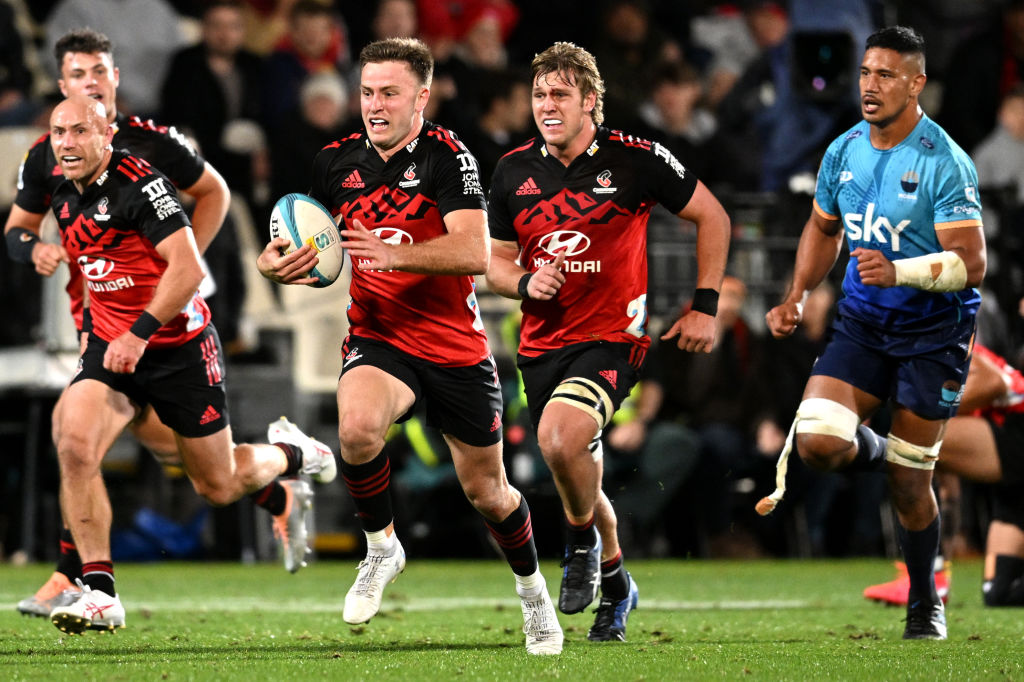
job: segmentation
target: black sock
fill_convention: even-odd
[[[1024,558],[1007,555],[996,555],[995,575],[992,581],[986,584],[983,593],[984,602],[986,606],[1024,606]]]
[[[83,563],[82,570],[82,582],[93,590],[101,591],[111,596],[116,596],[114,585],[113,565],[112,561],[94,561]]]
[[[520,505],[503,520],[499,522],[494,522],[484,519],[488,529],[500,547],[508,563],[516,575],[523,576],[529,576],[538,570],[538,557],[533,536],[531,517],[525,496],[522,496]]]
[[[262,489],[250,494],[250,499],[258,506],[267,510],[271,515],[277,516],[285,512],[287,501],[287,494],[283,486],[280,482],[275,480]]]
[[[285,455],[287,462],[286,470],[280,475],[289,477],[297,475],[303,464],[303,458],[301,449],[288,443],[279,442],[273,444],[282,450]]]
[[[62,528],[60,535],[59,548],[59,553],[56,571],[62,573],[73,583],[76,578],[80,578],[82,574],[82,563],[70,530],[66,528]]]
[[[601,590],[603,597],[618,601],[625,599],[629,593],[629,578],[624,566],[621,549],[614,558],[601,562]]]
[[[364,531],[371,532],[385,529],[393,520],[393,511],[389,492],[390,472],[390,465],[388,456],[382,453],[370,461],[359,465],[351,465],[342,460],[341,467],[342,476],[353,500]]]
[[[855,439],[857,447],[857,452],[855,457],[846,468],[845,471],[852,472],[882,472],[885,468],[887,439],[877,434],[867,426],[860,424],[857,428]]]
[[[594,525],[594,519],[593,515],[589,521],[581,525],[574,524],[566,518],[567,536],[567,545],[572,546],[596,547],[598,540],[598,535],[597,530]]]
[[[897,523],[898,536],[902,548],[910,582],[908,605],[923,600],[933,604],[938,603],[939,599],[935,588],[934,575],[935,558],[938,553],[940,533],[940,519],[938,515],[925,529],[918,531],[907,530],[901,523]]]

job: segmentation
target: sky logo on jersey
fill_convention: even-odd
[[[406,188],[416,186],[421,182],[416,176],[415,169],[417,164],[412,163],[403,174],[404,181],[399,182],[399,187]]]
[[[358,170],[353,170],[342,183],[342,188],[365,188],[365,184],[360,175]]]
[[[848,238],[853,241],[875,242],[881,244],[890,244],[893,252],[900,252],[899,234],[910,224],[911,220],[903,220],[893,226],[886,216],[875,217],[876,206],[873,202],[868,204],[864,214],[848,213],[844,214],[843,219]]]
[[[536,195],[541,194],[541,189],[536,184],[533,178],[529,177],[526,181],[522,183],[516,191],[516,196],[531,195]]]
[[[113,271],[114,267],[114,263],[102,258],[91,259],[86,255],[82,255],[76,260],[82,272],[88,279],[93,280],[103,279]]]
[[[611,186],[611,171],[606,169],[599,174],[596,179],[597,183],[601,186],[592,188],[592,191],[596,194],[603,194],[614,193],[618,189]]]

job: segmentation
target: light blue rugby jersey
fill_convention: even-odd
[[[869,138],[869,123],[863,120],[831,143],[819,168],[813,208],[825,217],[842,221],[849,249],[863,248],[880,250],[891,261],[943,251],[935,231],[982,224],[975,166],[965,152],[932,120],[924,115],[912,131],[898,146],[887,150],[874,149]],[[955,293],[934,293],[903,286],[883,288],[861,284],[856,259],[850,259],[843,282],[844,297],[838,305],[841,313],[871,325],[895,331],[925,331],[937,329],[975,314],[980,303],[980,293],[971,287]]]

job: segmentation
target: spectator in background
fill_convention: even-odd
[[[291,9],[288,31],[268,59],[265,77],[265,119],[270,133],[275,135],[283,132],[281,126],[288,114],[299,108],[299,92],[304,81],[310,75],[327,72],[342,75],[346,74],[350,65],[349,47],[346,29],[342,19],[330,6],[316,0],[298,0]]]
[[[594,53],[605,80],[605,108],[608,118],[625,129],[635,128],[639,121],[638,105],[647,98],[649,83],[642,75],[650,65],[662,61],[679,61],[682,57],[680,47],[659,29],[652,26],[649,4],[644,0],[610,0],[604,4],[599,38],[594,43]]]
[[[25,43],[16,25],[14,9],[6,0],[0,0],[0,126],[30,124],[40,109],[31,98],[32,75],[25,62]]]
[[[261,124],[263,60],[243,47],[245,36],[242,0],[213,0],[203,10],[200,43],[175,53],[163,85],[161,101],[163,119],[194,136],[207,159],[218,168],[233,191],[241,195],[251,207],[254,203],[254,175],[263,181],[267,175],[265,136]]]
[[[687,56],[701,69],[706,81],[706,99],[709,106],[715,108],[734,86],[747,68],[764,48],[752,36],[747,18],[752,10],[745,11],[736,2],[718,2],[708,11],[692,18],[693,45]],[[785,13],[781,12],[784,22]]]
[[[467,147],[473,150],[479,164],[481,178],[488,187],[497,161],[527,134],[531,118],[531,96],[528,79],[514,72],[501,70],[479,83],[479,108],[482,113],[478,119],[466,129],[466,134],[461,136]]]
[[[179,16],[165,0],[63,0],[53,9],[46,22],[45,45],[55,45],[59,38],[71,30],[89,27],[104,32],[118,48],[117,62],[125,74],[120,83],[118,91],[118,107],[122,112],[146,118],[157,114],[160,104],[160,88],[172,55],[185,43]]]
[[[419,27],[416,4],[415,0],[380,0],[373,17],[371,26],[375,39],[400,38],[409,38],[416,37]]]
[[[760,190],[772,192],[787,189],[795,176],[807,175],[809,185],[813,185],[813,174],[829,141],[845,127],[845,123],[857,115],[857,61],[855,44],[863,42],[872,29],[869,0],[842,2],[838,0],[792,0],[788,20],[778,8],[766,11],[756,2],[747,15],[759,17],[750,27],[765,24],[757,31],[765,42],[760,56],[750,66],[719,106],[719,120],[726,134],[739,136],[753,149],[761,164]],[[788,21],[788,30],[783,30],[782,20]]]
[[[740,190],[754,190],[757,186],[756,165],[749,164],[749,150],[720,134],[715,115],[700,105],[703,95],[703,87],[698,73],[686,62],[664,62],[651,69],[651,98],[639,108],[642,122],[639,128],[640,134],[662,143],[680,159],[712,189],[717,189],[724,184]]]
[[[439,59],[437,85],[441,86],[437,119],[442,124],[461,131],[477,125],[483,112],[480,107],[483,84],[495,76],[498,71],[505,69],[508,61],[504,44],[519,15],[509,3],[476,2],[469,5],[451,29],[456,40],[447,59]]]
[[[307,193],[312,185],[312,168],[309,161],[325,146],[351,132],[358,130],[361,125],[360,120],[347,117],[348,94],[340,77],[331,73],[322,73],[309,77],[300,90],[300,108],[289,115],[285,127],[289,134],[271,137],[272,197],[276,198],[292,192]]]
[[[997,114],[998,126],[977,146],[972,155],[978,171],[979,183],[982,188],[1009,188],[1015,191],[1016,202],[1020,205],[1024,205],[1024,82],[1018,82],[1004,97]]]
[[[1024,0],[1009,0],[1003,10],[1000,20],[994,22],[991,30],[966,40],[954,49],[947,71],[938,121],[965,151],[971,152],[995,128],[1000,102],[1015,85],[1024,81]]]
[[[245,30],[245,48],[259,55],[267,56],[273,51],[279,42],[288,33],[289,18],[291,11],[297,0],[244,0]],[[330,0],[324,0],[328,5]]]

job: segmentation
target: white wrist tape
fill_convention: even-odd
[[[959,255],[950,251],[942,252],[894,261],[896,284],[934,292],[954,292],[963,290],[966,286],[967,277],[966,266]]]

